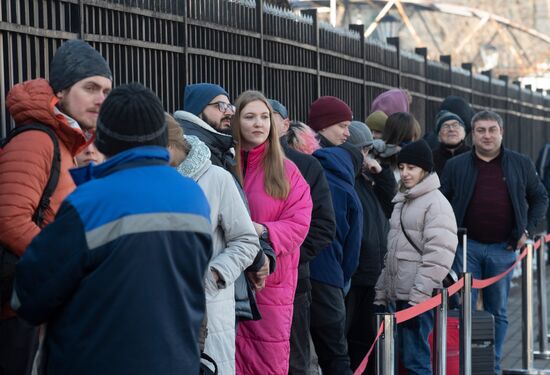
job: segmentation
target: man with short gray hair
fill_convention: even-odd
[[[458,227],[466,227],[468,231],[468,246],[467,267],[475,279],[486,279],[504,272],[513,264],[517,257],[516,250],[520,249],[536,228],[538,223],[544,216],[548,201],[547,193],[536,173],[533,163],[528,157],[503,147],[502,143],[504,130],[502,118],[495,112],[481,111],[472,118],[472,134],[473,148],[471,152],[464,153],[449,160],[444,168],[441,181],[441,190],[451,203],[456,217]],[[505,278],[486,288],[483,294],[484,309],[495,316],[495,373],[499,375],[502,349],[508,323],[507,316],[507,304],[511,278],[511,272]],[[453,268],[458,272],[462,271],[462,252],[460,248],[456,252]],[[477,298],[477,290],[472,290],[472,304],[475,305]]]

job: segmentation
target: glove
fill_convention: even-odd
[[[386,306],[378,304],[374,304],[373,312],[376,314],[383,314],[388,312]]]
[[[418,329],[420,324],[419,317],[417,316],[415,317],[410,319],[402,323],[401,324],[402,327],[407,329],[414,330]],[[401,311],[409,308],[413,306],[407,301],[397,301],[396,304],[397,311]]]

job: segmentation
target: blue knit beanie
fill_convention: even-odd
[[[274,112],[279,114],[284,119],[288,119],[289,115],[288,116],[288,111],[284,105],[278,101],[274,99],[268,99],[269,102]]]
[[[226,95],[229,99],[229,94],[220,86],[216,84],[206,83],[199,83],[197,84],[187,85],[184,90],[184,110],[198,116],[202,113],[204,109],[212,99],[219,95]]]

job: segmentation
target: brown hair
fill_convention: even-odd
[[[236,170],[238,178],[242,185],[244,180],[241,157],[242,137],[240,126],[240,116],[243,109],[250,103],[256,101],[262,101],[267,107],[270,114],[270,131],[267,141],[267,147],[262,159],[262,166],[264,170],[264,187],[267,194],[276,199],[286,199],[290,191],[290,185],[284,169],[284,154],[280,145],[278,137],[278,133],[273,118],[273,111],[271,106],[263,94],[257,91],[248,90],[241,94],[236,101],[236,112],[232,119],[232,127],[234,139],[236,143],[235,151],[236,155]]]
[[[166,120],[168,133],[168,146],[183,152],[187,155],[190,150],[190,146],[184,137],[184,133],[183,129],[175,119],[169,114],[165,113]]]
[[[419,139],[421,135],[421,129],[419,124],[412,114],[401,112],[397,112],[388,117],[382,134],[382,139],[388,144],[399,145],[404,142],[410,142]]]

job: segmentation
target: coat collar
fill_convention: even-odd
[[[404,201],[414,199],[423,195],[439,188],[440,186],[440,181],[436,173],[432,172],[416,185],[410,189],[407,189],[398,191],[392,202],[395,203]]]

